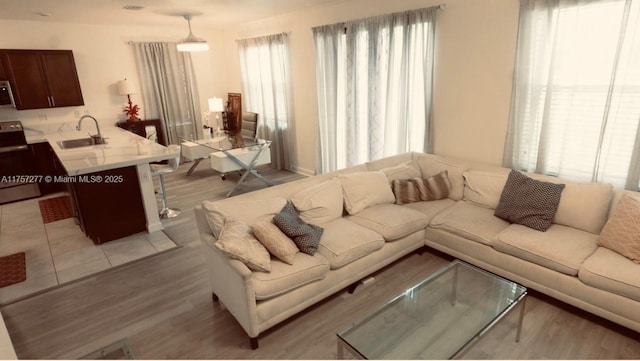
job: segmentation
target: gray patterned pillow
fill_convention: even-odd
[[[512,170],[509,175],[500,197],[499,203],[494,214],[495,216],[512,223],[520,224],[541,231],[545,231],[551,226],[553,218],[557,210],[564,184],[559,184],[535,180],[530,178],[518,171]]]
[[[323,228],[304,222],[299,216],[296,210],[291,202],[288,202],[279,213],[274,216],[273,223],[285,234],[292,239],[300,251],[309,255],[314,255],[318,248],[323,231]]]

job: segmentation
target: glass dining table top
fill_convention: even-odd
[[[339,357],[341,352],[339,347],[344,347],[355,357],[367,359],[450,359],[457,355],[474,341],[526,296],[527,288],[463,262],[456,260],[400,294],[363,319],[355,322],[338,334]]]
[[[241,134],[232,135],[228,134],[223,134],[225,135],[214,136],[210,138],[204,138],[192,140],[186,139],[181,139],[185,142],[190,142],[207,147],[215,151],[226,151],[234,149],[246,149],[250,150],[254,148],[257,149],[263,146],[271,143],[271,141],[263,139],[254,139],[242,137]]]

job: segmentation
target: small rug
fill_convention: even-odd
[[[67,195],[41,200],[39,201],[39,205],[43,221],[45,224],[69,218],[73,216],[71,205],[71,198]]]
[[[23,252],[18,253],[6,256],[0,257],[0,287],[5,287],[17,283],[22,282],[26,280],[26,272],[25,253]]]
[[[132,351],[128,343],[128,339],[123,339],[111,345],[105,347],[99,350],[93,352],[81,358],[82,359],[90,359],[94,360],[105,359],[111,360],[124,359],[135,359]]]

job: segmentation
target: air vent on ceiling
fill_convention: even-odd
[[[126,5],[122,7],[124,8],[122,9],[127,10],[140,10],[144,9],[144,6],[134,5]]]

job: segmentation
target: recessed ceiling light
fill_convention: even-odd
[[[124,8],[122,9],[127,10],[140,10],[144,9],[144,6],[134,5],[126,5],[122,7]]]
[[[44,17],[48,17],[53,15],[52,14],[47,12],[37,12],[35,13],[34,14]]]

